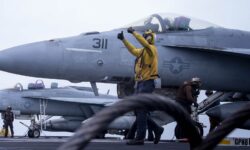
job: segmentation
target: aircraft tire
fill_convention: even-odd
[[[96,136],[96,139],[105,139],[105,134],[100,134]]]
[[[34,139],[35,138],[39,138],[40,136],[40,131],[38,129],[34,129],[33,134]]]
[[[28,137],[30,138],[34,138],[34,131],[32,130],[28,130]]]
[[[96,139],[105,139],[105,134],[108,132],[106,131],[103,132],[96,136]]]

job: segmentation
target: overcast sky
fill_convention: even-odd
[[[229,28],[233,28],[237,29],[250,31],[250,14],[249,12],[250,0],[167,0],[86,0],[18,0],[0,0],[0,50],[22,44],[55,38],[71,36],[90,31],[105,31],[120,27],[130,23],[154,13],[170,12],[190,16]],[[37,78],[26,77],[12,74],[0,71],[0,89],[12,87],[18,82],[23,83],[26,87],[28,82],[34,82]],[[100,90],[103,94],[109,89],[111,89],[111,94],[115,95],[116,91],[116,85],[110,85],[98,84]],[[47,87],[51,81],[58,81],[60,86],[65,86],[71,84],[67,81],[59,80],[44,80]],[[16,133],[23,134],[23,131],[18,130]],[[80,85],[89,85],[86,83],[81,83]],[[172,132],[168,137],[173,136]]]

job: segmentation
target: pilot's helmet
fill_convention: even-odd
[[[185,17],[183,16],[179,16],[181,17],[176,17],[174,21],[173,25],[176,30],[188,30],[189,28],[190,20],[191,22],[190,18]]]
[[[156,36],[154,32],[150,29],[146,30],[143,34],[143,36],[150,44],[154,44],[155,42],[155,38]]]

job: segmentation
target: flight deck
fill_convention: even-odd
[[[112,149],[127,150],[132,150],[130,149],[137,150],[161,150],[165,149],[176,150],[189,150],[189,144],[185,142],[181,142],[174,140],[163,140],[158,144],[154,144],[151,142],[146,141],[144,145],[134,146],[130,146],[126,145],[126,140],[124,140],[117,138],[111,138],[107,139],[93,139],[85,149],[88,150],[108,150]],[[68,137],[47,137],[35,138],[33,139],[25,137],[3,138],[1,136],[0,141],[0,150],[54,150],[58,148],[61,144],[67,141]],[[216,150],[236,150],[234,149],[239,148],[242,150],[250,150],[250,146],[234,146],[229,146],[221,145],[216,148]]]

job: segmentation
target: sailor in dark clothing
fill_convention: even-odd
[[[3,116],[4,118],[3,117],[4,123],[5,133],[5,137],[7,137],[8,133],[8,127],[10,127],[11,133],[11,137],[14,137],[13,124],[14,119],[14,115],[12,111],[12,109],[9,105],[6,110],[6,111]]]
[[[197,107],[198,107],[197,100],[197,98],[200,92],[199,91],[201,85],[201,81],[199,78],[195,77],[196,78],[192,78],[192,80],[188,82],[186,81],[180,86],[177,92],[176,101],[178,103],[191,115],[192,112],[191,107],[191,106],[194,102],[194,106]],[[178,123],[175,129],[175,134],[176,138],[181,139],[186,139],[187,136],[189,131],[183,130],[179,124]]]

